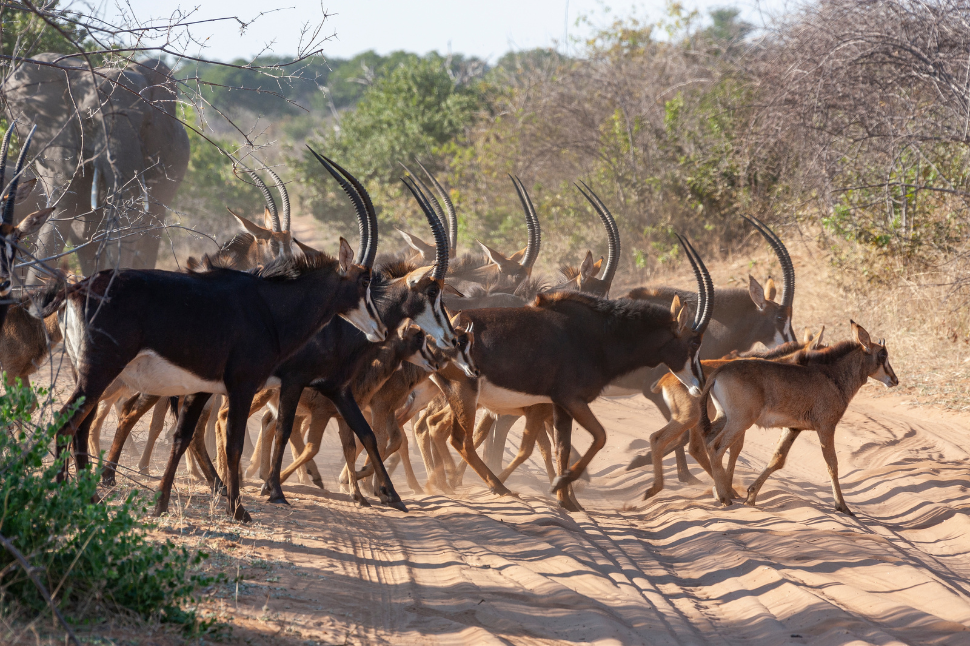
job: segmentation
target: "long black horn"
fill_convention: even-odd
[[[688,240],[680,234],[676,234],[693,268],[698,285],[698,302],[693,329],[697,331],[704,331],[709,323],[713,309],[713,303],[714,291],[713,282],[703,262]]]
[[[405,171],[416,183],[420,187],[427,198],[442,226],[447,231],[448,224],[446,215],[441,205],[429,187],[425,184],[421,178],[414,173],[404,164],[399,162],[401,166]]]
[[[367,245],[362,264],[367,267],[372,267],[377,252],[379,240],[378,221],[375,208],[368,192],[358,179],[336,162],[324,156],[329,163],[342,173],[354,188],[363,202],[367,214],[368,232]]]
[[[334,167],[329,161],[311,148],[307,146],[310,151],[321,164],[335,179],[353,203],[358,224],[360,242],[353,263],[358,264],[363,264],[364,257],[370,229],[368,215],[365,206],[361,197],[354,188]]]
[[[449,256],[452,257],[457,253],[457,244],[458,224],[457,213],[449,194],[432,174],[418,161],[419,166],[427,175],[429,179],[439,193],[447,212],[449,247]]]
[[[762,235],[773,249],[782,268],[784,281],[783,282],[781,303],[783,307],[792,307],[795,283],[794,267],[786,247],[779,237],[761,220],[753,216],[742,215],[742,217],[752,224]]]
[[[529,235],[526,253],[520,263],[521,266],[531,268],[537,259],[541,244],[541,229],[536,212],[530,197],[521,181],[516,177],[509,174],[510,179],[512,180],[517,192],[525,213],[528,231]]]
[[[423,193],[412,178],[406,177],[401,179],[418,202],[425,214],[426,218],[431,226],[436,246],[436,259],[432,274],[432,278],[436,280],[443,280],[447,271],[449,259],[448,254],[448,247],[446,234],[444,229]]]
[[[15,118],[11,123],[3,137],[2,144],[0,147],[0,188],[4,187],[6,165],[8,156],[9,144],[17,120]]]
[[[234,157],[230,155],[233,165],[242,167],[251,178],[263,196],[271,217],[274,232],[280,232],[280,222],[276,205],[268,188],[255,171],[250,168]]]
[[[280,217],[280,227],[282,232],[289,232],[291,224],[290,218],[291,210],[289,197],[284,183],[278,175],[269,167],[261,163],[263,167],[273,180],[281,198],[282,213]]]
[[[27,156],[31,141],[37,126],[35,124],[31,129],[22,146],[17,163],[14,176],[6,193],[6,200],[4,204],[4,209],[2,221],[5,224],[12,225],[17,190],[26,161]]]
[[[618,230],[614,218],[602,201],[585,182],[581,182],[589,194],[580,189],[584,196],[594,208],[606,227],[608,238],[608,255],[602,280],[608,284],[612,283],[619,261],[621,248]]]

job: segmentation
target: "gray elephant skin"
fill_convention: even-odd
[[[18,206],[15,219],[49,204],[58,206],[47,225],[40,231],[35,252],[41,258],[61,253],[67,243],[77,248],[106,230],[112,234],[77,250],[81,271],[85,276],[110,266],[153,268],[156,264],[167,208],[176,195],[189,162],[190,144],[184,126],[175,118],[178,94],[168,66],[156,58],[118,67],[96,68],[96,75],[75,60],[56,54],[39,54],[34,60],[77,68],[67,71],[35,63],[23,62],[1,86],[8,118],[16,118],[21,129],[37,124],[32,150],[37,151],[31,171],[40,179],[34,198]],[[37,274],[29,276],[28,283],[38,283]]]

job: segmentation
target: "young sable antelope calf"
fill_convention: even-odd
[[[723,453],[754,424],[766,427],[786,427],[775,453],[766,469],[748,489],[747,504],[754,506],[758,492],[771,473],[781,468],[795,438],[804,429],[818,432],[823,455],[831,478],[837,511],[852,515],[843,498],[838,478],[838,468],[834,442],[835,429],[854,395],[871,376],[890,388],[899,384],[889,361],[885,342],[873,343],[865,329],[850,320],[854,341],[845,341],[820,351],[806,351],[805,365],[794,365],[754,359],[730,362],[719,368],[709,378],[700,399],[701,424],[705,436],[718,498],[725,506],[732,505],[730,493],[731,483],[722,465]],[[718,414],[712,424],[707,413],[708,398],[713,398]]]
[[[654,471],[654,481],[642,497],[645,501],[665,488],[662,461],[669,448],[679,444],[685,432],[690,432],[689,452],[703,469],[713,477],[704,441],[699,429],[700,412],[699,399],[691,395],[686,387],[672,373],[667,373],[650,388],[655,393],[662,393],[665,402],[670,409],[671,419],[667,424],[650,436],[650,456]],[[725,359],[700,361],[705,376],[709,376],[714,370],[733,360],[760,359],[789,363],[805,359],[804,349],[817,350],[820,346],[825,327],[814,337],[807,330],[801,342],[788,342],[766,352],[730,356]],[[731,456],[729,460],[728,473],[733,482],[734,467],[743,443],[743,437],[731,449]],[[643,455],[636,457],[626,469],[631,470],[647,463]]]

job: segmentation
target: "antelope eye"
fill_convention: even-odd
[[[434,298],[438,295],[439,289],[437,285],[433,284],[429,287],[427,294],[428,293],[428,297]]]
[[[368,287],[370,285],[371,281],[371,277],[365,274],[361,276],[361,283],[364,287]]]

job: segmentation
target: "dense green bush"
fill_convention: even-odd
[[[118,499],[93,502],[97,494],[98,474],[90,469],[60,484],[54,481],[63,461],[48,459],[58,421],[40,425],[30,422],[33,402],[47,393],[17,384],[0,397],[0,533],[13,543],[41,573],[41,579],[64,614],[75,621],[98,617],[109,611],[194,625],[195,615],[182,609],[197,588],[213,582],[197,570],[205,553],[192,554],[184,548],[146,540],[140,516],[145,512],[145,498],[134,491]],[[25,611],[44,612],[46,604],[22,568],[6,550],[0,549],[0,608],[0,612]]]

